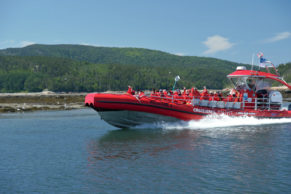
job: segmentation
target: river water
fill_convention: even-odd
[[[203,120],[170,124],[162,123],[156,125],[140,126],[134,129],[126,130],[121,130],[107,124],[101,120],[96,112],[90,109],[66,111],[44,111],[28,113],[0,114],[0,193],[127,193],[269,193],[291,193],[291,119],[281,119],[273,120],[269,119],[237,118],[231,118],[224,116],[220,118],[207,118]]]

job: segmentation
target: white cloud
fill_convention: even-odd
[[[275,36],[266,40],[265,42],[274,42],[289,38],[291,35],[291,33],[289,32],[283,32],[279,33]]]
[[[20,43],[20,47],[23,47],[28,46],[34,44],[35,44],[35,42],[29,41],[21,41]]]
[[[23,47],[33,44],[35,44],[35,42],[29,41],[23,41],[9,40],[5,40],[1,42],[0,43],[0,49],[9,48],[16,48]]]
[[[81,42],[83,43],[79,43],[81,44],[79,45],[88,46],[100,47],[102,45],[93,44],[85,42]]]
[[[80,45],[87,46],[91,46],[91,44],[89,43],[83,42],[81,43],[80,44]]]
[[[174,55],[181,56],[185,56],[185,54],[183,53],[174,53]]]
[[[203,43],[207,48],[208,46],[208,50],[205,51],[204,54],[213,54],[220,51],[226,50],[232,47],[234,44],[230,42],[229,41],[228,39],[219,35],[213,35],[215,36],[208,37],[206,41],[203,42]]]

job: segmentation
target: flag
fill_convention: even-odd
[[[272,62],[264,58],[263,57],[263,53],[261,52],[260,51],[257,55],[260,60],[260,67],[265,67],[269,64],[272,64]]]
[[[272,64],[272,62],[262,57],[260,57],[260,67],[265,67],[269,64]]]
[[[263,53],[261,52],[260,51],[257,55],[259,59],[260,58],[263,57]]]

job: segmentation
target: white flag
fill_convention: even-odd
[[[180,76],[178,74],[175,78],[175,80],[176,82],[180,80]]]

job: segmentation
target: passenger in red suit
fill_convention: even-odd
[[[130,94],[132,94],[133,90],[134,91],[130,85],[128,85],[128,89],[127,93]]]
[[[198,97],[199,99],[201,95],[200,94],[198,90],[196,89],[198,88],[192,87],[189,95],[192,99],[193,97],[197,99]]]
[[[214,94],[211,92],[209,95],[209,99],[207,100],[212,101],[214,100]]]
[[[153,89],[152,88],[151,97],[156,97],[157,95],[156,96],[156,91],[157,90]]]
[[[164,97],[168,98],[168,92],[164,89],[163,91]]]
[[[233,102],[234,100],[233,95],[229,94],[227,97],[227,98],[224,99],[225,102]]]
[[[201,95],[199,91],[198,92],[197,88],[194,88],[194,96],[197,98],[199,98]]]
[[[202,93],[201,94],[200,100],[208,100],[209,98],[209,94],[206,88],[206,86],[204,86],[204,89]]]
[[[164,98],[164,94],[161,88],[159,91],[159,96],[162,98]]]
[[[190,92],[189,95],[191,98],[194,97],[194,87],[192,87]]]
[[[219,91],[217,92],[219,100],[219,101],[223,100],[223,97],[221,92]]]
[[[214,97],[214,101],[220,101],[220,98],[217,92],[215,92]]]
[[[139,97],[143,97],[144,96],[144,92],[143,91],[139,91],[138,93]]]
[[[175,91],[173,95],[175,102],[178,98],[179,99],[178,91]]]
[[[189,90],[184,90],[183,95],[183,97],[185,100],[189,98]]]
[[[184,86],[182,95],[185,96],[186,96],[186,90],[187,92],[186,87],[185,88]]]

